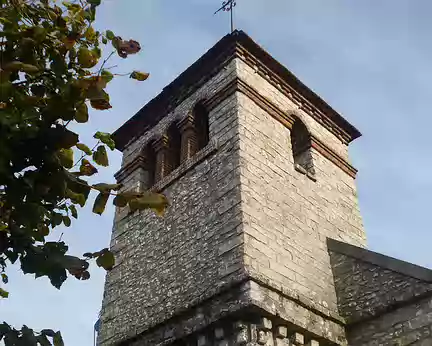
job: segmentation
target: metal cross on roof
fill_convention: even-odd
[[[236,5],[236,0],[225,0],[227,1],[223,1],[221,8],[220,8],[214,13],[216,14],[221,11],[230,12],[231,18],[231,32],[234,32],[234,24],[233,9]]]

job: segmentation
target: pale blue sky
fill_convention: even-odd
[[[432,67],[432,2],[428,0],[238,0],[236,24],[247,33],[356,126],[364,135],[351,146],[351,160],[359,170],[357,182],[361,208],[370,248],[377,251],[425,266],[432,267],[431,245],[432,241],[431,216],[432,176],[431,134],[432,120],[430,113]],[[126,72],[135,68],[151,72],[148,82],[138,83],[126,78],[113,82],[109,89],[114,109],[108,112],[95,112],[89,124],[79,128],[84,138],[89,138],[97,130],[114,131],[143,105],[222,37],[229,30],[229,18],[226,14],[212,15],[221,3],[217,0],[102,0],[99,14],[98,27],[111,29],[124,38],[134,38],[141,42],[143,49],[140,55],[121,61],[120,71]],[[61,329],[68,346],[92,346],[93,325],[101,305],[104,277],[104,271],[92,268],[92,279],[86,283],[70,279],[59,292],[44,278],[35,281],[31,276],[23,277],[15,268],[11,268],[9,289],[11,293],[9,300],[0,300],[0,318],[19,326],[26,324],[35,328]],[[111,231],[113,212],[111,208],[101,217],[83,211],[79,220],[66,230],[63,237],[70,245],[72,253],[79,254],[107,247]],[[120,153],[111,155],[112,166],[102,173],[106,180],[120,167]]]

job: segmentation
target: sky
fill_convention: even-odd
[[[357,184],[361,211],[370,249],[420,265],[432,268],[430,249],[432,242],[431,212],[432,180],[432,159],[430,142],[432,123],[429,100],[432,94],[432,23],[430,19],[432,4],[430,0],[238,0],[235,15],[236,28],[242,29],[362,132],[363,136],[350,146],[350,160],[358,170]],[[118,72],[127,72],[135,69],[149,72],[152,76],[145,82],[136,82],[127,78],[114,80],[109,88],[113,110],[101,112],[94,111],[88,124],[77,127],[83,142],[90,142],[95,131],[114,131],[230,30],[229,17],[226,13],[212,15],[220,4],[220,0],[102,0],[96,25],[100,29],[110,29],[125,39],[134,38],[142,44],[141,54],[119,61]],[[93,325],[100,310],[105,272],[92,266],[90,281],[68,280],[59,292],[44,278],[36,279],[21,274],[17,266],[9,268],[9,299],[0,301],[0,321],[5,320],[17,326],[24,324],[36,329],[49,328],[62,331],[67,346],[85,346],[93,344]],[[114,210],[110,207],[102,217],[85,210],[70,228],[57,231],[53,237],[61,236],[69,244],[71,253],[78,255],[108,247]],[[112,176],[120,167],[121,153],[115,152],[110,154],[111,166],[101,172],[101,180],[112,181]]]

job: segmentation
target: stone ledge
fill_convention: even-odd
[[[206,147],[205,147],[198,152],[192,157],[184,162],[167,176],[162,179],[151,187],[149,190],[153,192],[160,192],[172,184],[179,179],[196,166],[208,157],[218,150],[218,143],[216,139],[213,139],[209,141]],[[137,215],[141,211],[130,212],[128,206],[121,209],[121,216],[117,216],[115,220],[115,224],[118,224],[119,222],[124,220],[132,215]],[[138,167],[133,160],[128,166]],[[124,233],[125,232],[123,232],[116,234],[116,238]],[[127,208],[128,212],[124,212],[125,208]],[[141,157],[136,158],[140,161]]]
[[[218,149],[218,144],[217,140],[213,138],[209,142],[206,147],[205,147],[198,152],[192,157],[184,162],[167,176],[162,179],[151,187],[149,191],[159,192],[166,188],[185,174],[212,154]]]
[[[196,302],[188,308],[178,312],[171,317],[142,332],[136,331],[139,335],[130,335],[115,344],[119,346],[157,345],[161,346],[170,345],[177,341],[184,339],[194,334],[198,334],[210,326],[216,324],[225,319],[249,319],[252,313],[259,313],[260,316],[267,317],[274,321],[275,326],[288,325],[293,330],[308,334],[308,338],[322,341],[324,345],[345,344],[345,335],[343,323],[334,321],[332,318],[326,317],[300,304],[291,298],[252,279],[243,273],[238,276],[238,281],[213,291],[210,297]],[[100,340],[102,345],[110,344],[111,340]]]
[[[328,246],[328,250],[361,260],[362,261],[370,263],[374,265],[394,271],[407,276],[412,277],[425,282],[432,283],[432,270],[427,268],[422,267],[400,260],[359,247],[335,240],[335,239],[328,238],[327,242]]]

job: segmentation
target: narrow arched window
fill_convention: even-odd
[[[173,123],[167,130],[168,141],[169,155],[168,162],[170,172],[176,169],[180,165],[181,153],[181,133],[176,123]]]
[[[292,151],[294,160],[295,168],[299,171],[305,174],[309,174],[314,175],[315,173],[312,156],[311,149],[312,143],[311,136],[306,126],[300,119],[296,119],[293,125],[291,132],[291,139]]]
[[[144,190],[148,190],[149,189],[156,183],[155,179],[156,167],[156,154],[153,146],[151,142],[144,148],[143,152],[144,162],[144,169],[143,186]]]
[[[203,149],[208,144],[209,140],[209,114],[206,108],[199,102],[195,107],[193,112],[193,116],[194,120],[196,133],[197,137],[198,150]]]

